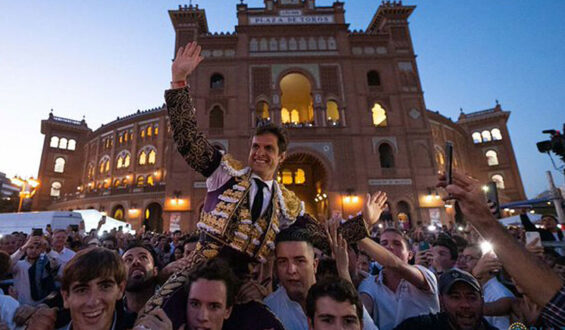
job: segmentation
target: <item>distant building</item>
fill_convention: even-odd
[[[215,145],[243,161],[247,159],[251,132],[260,121],[271,121],[287,127],[291,138],[287,158],[280,168],[277,179],[298,194],[311,214],[323,218],[335,209],[351,215],[361,209],[364,194],[368,191],[385,190],[388,194],[393,219],[407,219],[411,222],[452,221],[452,210],[444,206],[435,188],[437,171],[445,166],[444,143],[449,140],[455,144],[454,167],[470,173],[483,181],[496,180],[502,201],[522,200],[525,195],[506,123],[510,114],[497,104],[493,109],[461,115],[456,122],[426,108],[407,19],[416,7],[385,1],[378,9],[365,31],[350,31],[344,17],[344,2],[338,2],[326,7],[316,6],[314,0],[266,0],[263,8],[250,8],[245,4],[236,5],[238,23],[234,33],[212,33],[208,30],[206,12],[196,6],[183,6],[169,12],[176,34],[175,50],[195,39],[203,48],[202,54],[206,59],[190,78],[199,127]],[[205,178],[189,168],[176,150],[170,131],[166,109],[159,107],[118,118],[93,131],[85,123],[52,116],[41,122],[45,138],[39,174],[42,184],[34,205],[36,209],[63,210],[82,208],[94,208],[128,221],[136,228],[145,223],[150,229],[165,230],[179,226],[184,230],[194,230],[205,195]]]
[[[9,178],[7,178],[5,173],[1,172],[0,173],[0,197],[4,199],[11,198],[14,194],[19,197],[19,193],[20,189],[18,186],[12,184]]]

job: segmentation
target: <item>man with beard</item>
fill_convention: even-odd
[[[138,313],[155,292],[157,284],[157,279],[158,269],[155,264],[155,251],[149,246],[136,243],[129,246],[123,254],[122,259],[126,265],[127,277],[124,300],[124,308],[129,312]]]
[[[453,268],[442,275],[439,280],[440,300],[442,312],[437,314],[431,314],[409,318],[396,327],[395,330],[427,329],[450,330],[493,330],[497,329],[489,324],[483,317],[483,306],[484,304],[481,289],[479,282],[469,273]]]

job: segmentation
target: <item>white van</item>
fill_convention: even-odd
[[[5,235],[14,232],[23,232],[28,234],[32,234],[32,229],[37,228],[41,228],[44,232],[48,224],[51,226],[52,230],[59,229],[65,229],[70,225],[79,225],[83,219],[80,213],[68,211],[46,211],[44,212],[5,213],[0,213],[0,234]]]

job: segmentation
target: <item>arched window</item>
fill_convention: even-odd
[[[379,156],[381,168],[394,168],[395,164],[394,163],[394,159],[393,150],[391,146],[387,143],[384,143],[379,146],[378,152],[379,150]]]
[[[65,164],[65,159],[61,157],[55,159],[54,170],[54,172],[58,173],[62,173],[64,172]]]
[[[131,157],[129,153],[127,154],[126,155],[124,159],[124,168],[128,168],[130,164]]]
[[[282,183],[285,184],[292,184],[293,182],[293,180],[292,171],[288,169],[284,169],[282,172]]]
[[[115,219],[119,220],[123,220],[124,218],[124,208],[122,205],[118,205],[116,206],[115,206],[113,211],[112,213],[112,217]]]
[[[159,132],[159,129],[158,124],[155,124],[154,127],[154,135],[157,136]]]
[[[488,142],[492,140],[491,135],[489,131],[487,130],[486,130],[481,133],[483,142]]]
[[[221,74],[217,73],[216,73],[212,75],[210,79],[210,88],[213,89],[223,89],[224,87],[224,78]]]
[[[282,108],[281,113],[281,120],[283,124],[287,124],[290,123],[290,115],[289,111],[285,108]]]
[[[59,148],[62,149],[67,149],[67,139],[65,138],[61,138],[59,141]]]
[[[70,150],[74,151],[76,148],[76,140],[72,139],[71,138],[68,142],[68,144],[67,149]]]
[[[141,175],[137,177],[137,179],[136,183],[138,187],[142,187],[145,183],[145,179],[143,175],[142,177]]]
[[[100,174],[105,173],[103,172],[108,172],[110,168],[110,160],[109,156],[105,155],[107,156],[102,157],[99,163],[99,170]]]
[[[215,129],[222,129],[224,126],[224,119],[223,112],[219,106],[214,106],[209,115],[209,122],[210,128]]]
[[[141,138],[145,138],[145,128],[142,128],[140,132],[140,136]]]
[[[62,186],[60,182],[56,181],[54,182],[52,182],[51,187],[50,196],[55,197],[60,197],[60,193],[61,189]]]
[[[59,144],[59,138],[56,136],[52,136],[50,142],[50,147],[57,148]]]
[[[147,185],[152,186],[154,186],[154,180],[153,175],[148,175],[146,179]]]
[[[386,127],[387,125],[387,117],[385,109],[378,103],[374,103],[372,110],[372,117],[374,126],[379,127]]]
[[[155,164],[156,160],[156,151],[154,150],[150,150],[148,154],[148,164],[151,165]]]
[[[147,136],[149,137],[153,135],[153,128],[150,124],[147,128]]]
[[[491,180],[496,183],[497,190],[498,189],[505,189],[505,185],[504,181],[503,176],[499,174],[496,174],[491,177]]]
[[[126,186],[128,185],[128,181],[127,178],[124,178],[123,180],[122,178],[121,185]]]
[[[312,126],[314,121],[314,112],[312,96],[312,87],[309,79],[304,75],[300,73],[288,73],[280,80],[281,98],[281,108],[286,109],[289,113],[289,120],[282,123],[291,123],[291,125],[302,126],[301,124],[308,126]]]
[[[89,180],[93,178],[95,173],[95,167],[93,163],[89,163],[87,173],[87,177]]]
[[[120,133],[119,137],[118,141],[119,139],[119,144],[122,144],[124,142],[123,138],[123,134],[121,134]]]
[[[436,149],[435,154],[436,158],[436,162],[438,166],[439,167],[443,167],[445,164],[444,156],[442,152],[441,151]]]
[[[367,72],[367,80],[368,86],[379,86],[381,85],[380,76],[378,72],[374,70]]]
[[[329,125],[334,126],[338,124],[340,118],[338,105],[335,101],[331,100],[327,102],[326,107],[326,114]]]
[[[491,130],[492,138],[494,140],[502,140],[502,136],[500,130],[497,128],[495,128]]]
[[[142,151],[139,156],[139,159],[138,164],[141,165],[145,165],[147,162],[147,155],[145,151]]]
[[[117,178],[114,182],[113,186],[115,187],[113,188],[118,188],[120,185],[120,180],[118,179]]]
[[[269,105],[268,103],[264,101],[261,101],[257,103],[256,108],[256,118],[260,120],[270,120]]]
[[[482,142],[482,138],[481,133],[477,132],[474,132],[472,135],[473,142],[476,143],[474,144],[480,143]]]
[[[105,172],[108,172],[110,169],[110,161],[108,158],[105,163]]]
[[[123,163],[124,159],[123,156],[119,156],[117,160],[116,168],[119,169],[123,167]]]
[[[126,142],[127,144],[128,140],[128,136],[129,136],[128,132],[126,132],[122,135],[124,135],[124,142]]]
[[[291,111],[290,120],[291,122],[296,124],[300,122],[299,114],[298,110],[294,109]]]
[[[306,182],[305,171],[299,168],[300,169],[297,169],[294,175],[294,183],[297,184],[303,184]]]
[[[485,153],[487,160],[487,162],[489,166],[494,166],[499,165],[498,157],[497,156],[497,152],[493,150],[489,150]]]

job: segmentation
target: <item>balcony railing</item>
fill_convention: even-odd
[[[53,202],[57,202],[68,201],[87,198],[100,197],[121,195],[142,193],[157,192],[165,191],[167,185],[163,182],[152,185],[154,186],[147,185],[139,187],[138,186],[116,187],[105,189],[96,189],[88,191],[82,193],[78,192],[74,194],[67,194],[52,200]]]

